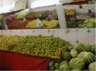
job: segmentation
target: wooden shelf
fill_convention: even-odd
[[[88,0],[87,1],[83,1],[77,2],[65,3],[62,5],[76,5],[87,4],[88,2]]]

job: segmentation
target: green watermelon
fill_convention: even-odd
[[[76,49],[72,49],[70,53],[72,57],[76,57],[78,54],[77,50]]]
[[[81,52],[78,56],[78,58],[82,58],[85,62],[90,63],[94,61],[95,59],[95,55],[92,54],[94,53],[88,52]]]
[[[82,58],[72,58],[69,63],[71,69],[82,69],[83,68],[85,64]]]
[[[88,17],[90,18],[86,18],[83,24],[86,25],[83,27],[91,28],[95,28],[96,26],[96,18],[94,18]]]
[[[90,50],[95,56],[96,54],[96,45],[92,45],[91,49]]]
[[[54,61],[51,61],[49,64],[49,70],[54,70],[55,69],[54,66]]]
[[[62,52],[62,59],[65,60],[70,60],[71,59],[71,55],[70,52],[66,51],[64,52]]]
[[[83,51],[84,49],[85,51],[85,45],[81,43],[78,43],[74,48],[79,52]]]
[[[85,51],[90,51],[91,47],[90,45],[86,44],[86,45],[82,43],[78,43],[74,48],[80,53],[80,52]]]
[[[69,64],[65,61],[63,62],[61,62],[59,69],[59,71],[70,71],[70,69]]]
[[[89,71],[96,71],[96,62],[94,62],[90,64],[89,67]]]
[[[52,60],[49,64],[49,70],[54,70],[59,69],[59,67],[60,63],[53,60],[53,62]]]
[[[77,69],[73,69],[70,71],[81,71],[83,70]]]
[[[54,62],[54,68],[57,69],[59,68],[60,64],[56,62],[55,64]]]
[[[55,71],[61,71],[58,69],[54,69],[56,70],[52,70]]]

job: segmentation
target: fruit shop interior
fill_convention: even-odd
[[[13,0],[13,2],[11,0],[10,1],[8,5],[10,6],[8,6],[8,10],[4,10],[2,9],[6,9],[7,6],[5,4],[6,4],[5,2],[2,4],[0,10],[1,8],[0,15],[1,13],[0,18],[0,24],[1,22],[0,27],[2,29],[48,29],[69,28],[92,28],[96,27],[95,25],[96,25],[94,20],[95,20],[96,13],[95,10],[94,6],[95,6],[94,0],[92,1],[81,0],[81,2],[78,1],[80,0],[77,0],[73,2],[71,2],[72,0],[68,2],[65,0],[65,2],[63,2],[63,0],[62,0],[59,2],[58,2],[59,0],[56,0],[55,4],[54,1],[52,4],[52,0],[49,0],[48,2],[45,0],[44,2],[42,1],[36,0],[38,1],[33,1],[29,0],[28,2],[25,0],[21,0],[21,2]],[[13,4],[14,5],[10,5],[11,2],[13,3]],[[3,7],[2,7],[4,3],[5,6]],[[15,5],[14,1],[15,2],[17,3]],[[38,20],[37,24],[36,21],[36,20]],[[48,20],[51,19],[51,21]],[[6,0],[3,1],[6,1],[8,3]],[[22,6],[19,6],[20,5]]]
[[[96,31],[96,10],[95,5],[96,7],[96,1],[94,0],[45,0],[1,0],[0,3],[0,70],[14,70],[12,71],[19,70],[27,70],[52,71],[96,71],[96,39],[95,41],[96,35],[95,36]]]

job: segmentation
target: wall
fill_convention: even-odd
[[[47,35],[51,36],[52,35],[56,37],[59,37],[65,40],[71,42],[69,43],[75,44],[77,40],[78,41],[79,41],[83,43],[94,44],[95,43],[96,45],[96,29],[90,29],[90,32],[88,32],[88,29],[83,29],[77,28],[79,29],[49,29],[51,30],[45,29],[40,29],[26,30],[0,30],[0,35],[21,35],[19,36],[28,35]]]

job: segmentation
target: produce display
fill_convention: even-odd
[[[69,28],[78,28],[76,27],[80,28],[83,23],[83,21],[81,20],[77,21],[79,20],[68,20],[66,25],[68,29]]]
[[[29,22],[28,23],[25,27],[30,29],[35,28],[37,28],[37,20],[33,20]]]
[[[42,11],[38,12],[40,11],[36,12],[30,12],[27,10],[25,10],[20,12],[12,14],[11,14],[7,16],[4,16],[6,19],[6,23],[8,27],[8,29],[54,29],[59,28],[61,27],[59,22],[57,14],[55,10],[51,11],[45,11],[47,12],[43,11],[45,12]],[[83,14],[78,15],[78,14],[74,7],[71,8],[73,9],[68,8],[70,9],[65,8],[64,11],[66,22],[66,27],[69,28],[96,28],[96,20],[95,16],[91,16],[87,15],[88,16],[82,16],[84,17],[83,20],[80,15],[81,15]],[[2,21],[3,16],[1,16],[0,17],[0,21]],[[79,16],[81,17],[79,18],[78,18]],[[48,18],[49,16],[49,20]]]
[[[67,8],[64,9],[65,15],[69,15],[72,16],[76,14],[76,12],[74,8],[70,9],[71,8],[67,9],[69,8],[65,9]]]
[[[96,47],[95,45],[87,44],[80,43],[80,42],[75,45],[73,45],[64,40],[61,39],[57,37],[49,36],[40,36],[42,35],[36,36],[7,36],[1,35],[0,38],[0,50],[14,52],[24,54],[30,55],[34,56],[47,57],[51,59],[52,59],[50,63],[49,64],[49,71],[85,71],[83,70],[90,71],[95,71],[96,65]]]
[[[4,28],[3,23],[4,16],[2,15],[0,15],[0,29],[3,29]]]
[[[65,47],[67,48],[72,45],[69,44],[69,43],[59,38],[56,38],[52,36],[0,36],[0,50],[2,50],[14,52],[25,54],[36,56],[38,56],[51,58],[55,59],[53,58],[59,59],[61,55],[61,49]]]
[[[48,11],[44,12],[46,11],[42,12],[44,11],[36,12],[31,12],[25,17],[28,22],[26,26],[25,27],[29,29],[31,28],[32,29],[36,28],[34,29],[38,28],[37,29],[39,28],[44,29],[50,29],[59,28],[59,21],[55,18],[57,18],[57,15],[55,10],[51,10],[53,11]]]
[[[8,27],[8,29],[24,29],[27,22],[27,21],[24,20],[20,18],[21,19],[17,19],[16,16],[17,15],[10,15],[6,16],[6,23]]]
[[[55,28],[57,27],[58,29],[59,24],[58,20],[53,20],[47,21],[49,20],[44,20],[43,23],[44,23],[44,27],[48,29]]]
[[[78,43],[74,46],[71,48],[66,49],[66,46],[64,51],[64,49],[62,50],[61,59],[59,60],[52,60],[49,65],[49,71],[96,71],[96,46],[94,45],[89,44],[85,44],[78,42],[80,43]]]
[[[16,19],[23,19],[29,14],[29,10],[25,10],[20,12],[15,14],[16,15]]]
[[[21,12],[9,15],[6,17],[6,22],[8,26],[9,29],[39,29],[37,28],[42,29],[50,29],[59,28],[59,21],[57,19],[57,15],[55,13],[51,13],[51,11],[48,11],[48,14],[41,12],[30,12],[27,10],[23,10],[25,11],[21,11]],[[53,17],[51,18],[50,19],[50,20],[45,19],[49,17],[47,16],[50,15]]]
[[[3,15],[0,15],[0,21],[2,21],[4,17]]]
[[[96,18],[88,18],[86,19],[85,19],[84,23],[84,27],[91,28],[96,28]]]
[[[88,17],[90,18],[87,18],[83,20],[78,20],[74,19],[76,20],[71,20],[67,21],[67,27],[70,28],[78,28],[76,27],[81,28],[96,28],[96,18]]]

